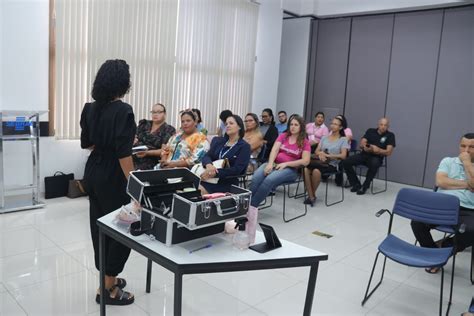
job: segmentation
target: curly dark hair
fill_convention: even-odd
[[[124,96],[129,90],[131,86],[130,78],[129,65],[123,60],[116,59],[114,60],[108,60],[102,64],[97,73],[94,81],[91,95],[93,99],[99,103],[107,103],[114,100],[116,98]]]

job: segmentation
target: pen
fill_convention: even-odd
[[[203,246],[189,251],[190,254],[197,251],[204,249],[209,248],[213,245],[212,244],[208,244]]]

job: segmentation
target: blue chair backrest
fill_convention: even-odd
[[[354,139],[351,140],[350,148],[350,152],[356,152],[358,149],[358,141]]]
[[[458,223],[459,208],[460,204],[459,199],[453,195],[422,190],[420,189],[403,188],[399,192],[397,196],[393,210],[393,213],[412,220],[435,225],[457,225]]]

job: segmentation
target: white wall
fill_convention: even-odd
[[[2,104],[3,86],[3,71],[1,71],[3,68],[3,40],[2,40],[4,36],[3,31],[3,24],[5,19],[3,15],[3,5],[4,7],[3,1],[0,1],[0,109],[2,108]]]
[[[276,109],[280,58],[280,54],[283,14],[281,1],[273,0],[261,0],[259,10],[256,51],[257,59],[255,65],[255,69],[252,104],[252,112],[259,114],[265,108],[269,108]]]
[[[48,28],[49,0],[2,0],[1,4],[3,14],[1,19],[2,27],[2,35],[1,39],[2,45],[1,68],[2,84],[1,105],[3,109],[48,110]]]
[[[284,110],[289,115],[295,113],[303,116],[304,108],[309,48],[310,36],[310,30],[311,18],[302,18],[298,19],[291,19],[283,20],[283,27],[281,47],[281,53],[277,105],[277,111]]]
[[[0,78],[0,110],[48,110],[48,53],[49,37],[48,33],[49,5],[49,0],[0,0],[0,63],[1,67]],[[43,185],[44,176],[52,175],[55,171],[74,172],[77,179],[82,177],[86,159],[88,153],[80,148],[79,141],[62,141],[56,140],[52,137],[41,137],[40,142],[40,163],[41,181]],[[4,159],[5,181],[6,185],[14,185],[25,184],[31,181],[31,150],[28,142],[15,143],[7,142],[4,149]],[[46,115],[42,120],[47,120]]]
[[[0,109],[44,110],[48,109],[48,26],[49,0],[0,0],[0,10],[1,14],[0,25],[0,45],[1,49],[0,60],[1,69],[0,76]],[[258,113],[266,106],[276,110],[279,73],[281,40],[282,30],[282,0],[260,0],[257,42],[257,55],[252,103],[252,111]],[[42,138],[40,143],[41,153],[41,182],[46,175],[50,175],[55,171],[74,172],[77,178],[82,177],[87,153],[79,148],[79,141],[59,141],[52,138]],[[5,168],[16,172],[6,174],[6,184],[19,184],[30,177],[30,172],[26,167],[30,157],[27,147],[22,148],[23,144],[16,147],[12,144],[8,144],[10,149],[5,154]]]

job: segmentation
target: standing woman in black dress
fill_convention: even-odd
[[[126,186],[129,173],[133,170],[132,147],[136,131],[136,126],[132,107],[121,100],[130,88],[130,74],[128,64],[122,60],[107,60],[99,69],[93,84],[92,93],[93,103],[86,103],[81,115],[81,147],[92,151],[87,162],[84,175],[85,188],[89,195],[90,205],[90,224],[91,234],[94,250],[96,268],[99,270],[99,235],[96,220],[130,202],[130,198],[126,193]],[[105,237],[106,267],[105,287],[110,294],[105,298],[106,304],[115,305],[127,305],[133,303],[134,299],[133,294],[121,290],[126,286],[126,281],[116,277],[122,271],[130,253],[129,248],[112,239]],[[95,301],[100,302],[100,297],[97,293]]]

